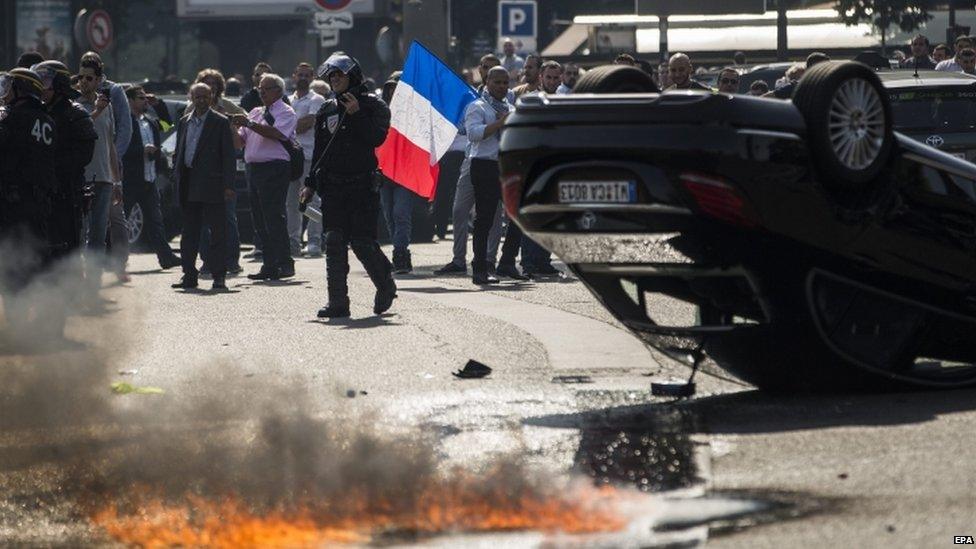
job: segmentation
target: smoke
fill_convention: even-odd
[[[502,459],[478,473],[438,471],[436,442],[415,432],[381,433],[373,416],[345,412],[348,400],[341,395],[308,395],[300,380],[276,386],[247,387],[238,372],[257,365],[226,364],[215,359],[190,385],[202,388],[189,394],[113,395],[109,387],[137,356],[130,334],[138,333],[146,322],[131,290],[121,289],[119,307],[93,293],[79,257],[66,258],[30,279],[20,275],[40,265],[30,253],[8,243],[0,245],[0,271],[8,274],[3,292],[5,319],[0,332],[0,495],[0,544],[87,544],[106,542],[104,531],[91,525],[91,516],[108,506],[137,518],[148,494],[163,502],[187,502],[188,496],[215,499],[232,495],[251,512],[309,507],[345,518],[364,513],[388,516],[408,515],[434,497],[451,496],[517,507],[525,496],[538,499],[560,488],[546,479],[532,477],[518,458]],[[451,498],[446,508],[465,502]],[[331,399],[323,412],[322,398]],[[262,360],[261,368],[275,368]]]

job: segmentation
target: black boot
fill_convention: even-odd
[[[333,297],[330,295],[329,301],[326,306],[320,309],[317,314],[317,318],[346,318],[350,316],[349,301],[348,297],[344,298]]]
[[[366,270],[376,289],[374,301],[374,313],[378,315],[384,313],[392,306],[393,300],[397,297],[396,290],[396,285],[392,276],[392,265],[374,240],[353,240],[352,247],[354,252]]]
[[[394,249],[393,256],[393,270],[395,274],[408,274],[412,272],[412,264],[410,251],[406,249],[400,250]]]
[[[349,270],[347,245],[341,233],[327,232],[325,236],[325,247],[327,278],[327,282],[329,301],[327,305],[318,311],[317,318],[342,318],[350,316],[347,280]]]

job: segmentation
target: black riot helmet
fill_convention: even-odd
[[[318,77],[327,80],[328,76],[335,71],[339,71],[348,76],[350,80],[349,89],[351,90],[360,86],[363,84],[363,73],[359,63],[356,59],[341,51],[336,51],[325,62],[320,65],[316,72]]]
[[[45,90],[52,90],[56,93],[65,95],[71,99],[75,99],[81,95],[71,87],[70,79],[71,75],[67,67],[59,61],[53,60],[49,60],[35,65],[31,68],[39,77]]]
[[[15,98],[30,96],[39,99],[44,87],[40,77],[34,72],[28,69],[22,68],[16,68],[4,73],[0,73],[0,98],[5,98],[12,90]]]

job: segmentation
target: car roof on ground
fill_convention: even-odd
[[[914,70],[894,70],[892,71],[878,71],[878,75],[886,88],[934,87],[953,86],[970,86],[976,84],[976,76],[954,72],[927,70],[919,70],[916,77]]]

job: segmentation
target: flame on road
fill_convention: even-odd
[[[379,538],[412,539],[444,534],[525,531],[541,531],[549,533],[582,534],[620,531],[627,522],[614,508],[619,495],[615,489],[578,485],[561,494],[525,485],[513,491],[511,482],[502,482],[493,474],[476,477],[467,473],[454,472],[449,478],[429,482],[408,496],[349,492],[340,500],[324,501],[310,498],[299,504],[277,505],[261,510],[237,496],[209,497],[190,495],[171,501],[153,495],[150,488],[139,488],[124,498],[93,507],[89,518],[115,541],[146,547],[182,546],[233,547],[293,547],[367,543]]]

